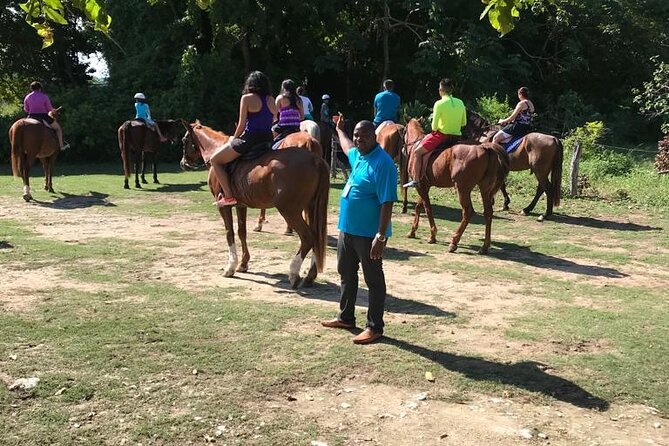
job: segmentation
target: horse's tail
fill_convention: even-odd
[[[25,155],[22,143],[23,135],[23,127],[19,121],[11,127],[9,132],[11,148],[11,158],[12,172],[15,177],[19,177],[23,176],[23,170],[26,162]]]
[[[129,149],[130,144],[129,141],[129,135],[130,127],[125,123],[119,127],[118,132],[118,137],[119,147],[121,155],[125,177],[129,178],[131,174],[130,156]]]
[[[497,144],[491,143],[485,143],[484,146],[488,154],[488,164],[484,178],[488,180],[489,189],[490,193],[494,196],[504,183],[509,172],[510,168],[510,162],[509,157],[504,148]]]
[[[562,169],[563,167],[563,147],[562,143],[559,138],[555,138],[557,145],[557,151],[554,157],[553,162],[551,173],[551,182],[553,190],[553,200],[554,206],[560,206],[561,196]]]
[[[330,183],[329,182],[329,170],[325,161],[319,158],[317,161],[318,182],[316,194],[306,211],[306,217],[307,223],[312,230],[315,237],[313,250],[315,255],[318,272],[322,272],[324,268],[325,262],[327,243],[327,215]]]

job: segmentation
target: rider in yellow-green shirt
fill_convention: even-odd
[[[466,125],[466,110],[463,102],[459,99],[452,96],[453,86],[451,79],[441,79],[439,86],[439,92],[441,99],[435,102],[433,110],[432,128],[432,132],[424,137],[415,149],[413,153],[415,157],[412,172],[412,176],[413,180],[405,184],[404,187],[418,187],[419,181],[426,156],[438,147],[447,146],[452,146],[460,140],[462,133],[460,129]]]

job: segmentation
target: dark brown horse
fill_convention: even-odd
[[[425,176],[419,180],[420,185],[417,189],[419,197],[415,210],[414,222],[407,237],[414,238],[419,223],[420,213],[424,206],[430,225],[430,235],[427,243],[436,243],[436,229],[429,196],[429,187],[454,187],[462,209],[462,219],[454,234],[449,247],[449,252],[454,252],[474,212],[471,200],[471,192],[475,186],[479,186],[484,208],[485,230],[485,241],[478,253],[487,253],[491,242],[491,228],[494,196],[504,182],[509,170],[508,156],[501,146],[491,143],[474,145],[458,144],[439,153],[430,153],[427,163]],[[405,140],[410,166],[414,162],[413,151],[424,135],[423,128],[416,119],[411,119],[407,125]]]
[[[238,160],[230,179],[231,185],[237,200],[238,231],[242,248],[242,258],[239,264],[235,243],[231,206],[218,209],[224,221],[229,251],[229,262],[224,274],[230,278],[236,271],[247,272],[250,258],[247,242],[246,222],[247,208],[276,208],[286,221],[298,234],[301,242],[299,250],[289,265],[289,282],[294,289],[302,283],[306,286],[311,285],[319,272],[323,270],[326,253],[327,229],[327,209],[329,189],[329,174],[327,166],[321,157],[302,149],[291,148],[283,150],[270,151],[253,160]],[[229,136],[196,122],[187,126],[187,132],[184,138],[184,148],[181,168],[192,168],[202,159],[208,160],[214,151],[229,140]],[[311,267],[303,281],[300,277],[300,269],[307,254],[313,250]],[[210,168],[208,182],[212,194],[215,198],[222,190]]]
[[[142,164],[141,175],[141,183],[147,184],[145,177],[146,163],[150,160],[152,164],[153,182],[159,184],[157,173],[157,158],[160,142],[157,133],[149,128],[144,122],[137,120],[130,120],[124,122],[118,129],[118,139],[125,177],[124,182],[124,188],[129,189],[129,178],[132,174],[131,163],[134,164],[135,178],[135,188],[141,188],[140,179],[140,160]],[[182,130],[181,121],[171,120],[155,121],[165,138],[172,142],[176,142],[179,138]]]
[[[539,222],[549,218],[553,215],[553,206],[560,206],[563,156],[563,147],[561,141],[556,137],[536,132],[532,132],[526,135],[519,147],[509,154],[511,171],[518,171],[529,170],[536,177],[538,184],[535,195],[530,204],[520,212],[524,215],[530,215],[543,193],[546,193],[546,211],[538,217]],[[471,136],[490,141],[500,126],[492,126],[480,116],[472,112],[468,114],[468,127]],[[501,188],[504,199],[503,211],[509,209],[510,199],[504,183]]]
[[[319,141],[313,138],[314,137],[305,130],[305,131],[296,132],[288,135],[280,144],[279,149],[280,150],[287,148],[300,148],[305,149],[321,158],[323,155],[323,150]],[[256,232],[261,232],[263,225],[266,221],[266,211],[264,208],[260,210],[257,226],[252,229]],[[288,226],[284,234],[289,235],[293,233],[293,230]],[[313,121],[308,121],[311,123],[318,128]]]
[[[404,137],[405,127],[399,124],[387,124],[379,131],[376,139],[378,144],[389,154],[398,165],[399,171],[400,183],[404,184],[409,181],[406,154],[404,148]],[[403,204],[402,213],[407,213],[407,189],[402,187]]]
[[[60,150],[58,139],[54,131],[38,120],[30,118],[23,118],[16,121],[11,127],[9,131],[12,171],[14,176],[21,177],[23,181],[23,199],[29,202],[32,198],[30,189],[29,174],[30,170],[36,159],[41,160],[45,176],[45,191],[54,192],[52,180],[55,161]],[[48,114],[57,121],[62,107],[58,107]]]

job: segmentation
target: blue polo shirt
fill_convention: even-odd
[[[400,96],[393,92],[385,90],[385,91],[378,93],[375,97],[374,102],[374,106],[376,109],[376,114],[374,120],[374,124],[378,125],[382,122],[388,120],[397,121],[397,115],[400,102]]]
[[[384,202],[393,202],[397,200],[397,172],[394,162],[378,143],[375,148],[366,155],[362,156],[357,148],[351,148],[348,153],[348,158],[352,167],[351,174],[341,196],[338,229],[343,232],[353,235],[367,237],[374,237],[378,230],[381,207]],[[389,223],[385,236],[390,236],[393,232]]]

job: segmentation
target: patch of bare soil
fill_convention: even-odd
[[[73,289],[86,292],[94,292],[110,287],[106,285],[89,283],[72,280],[66,277],[62,270],[54,266],[36,268],[30,267],[17,269],[15,263],[11,269],[6,265],[0,263],[0,277],[2,277],[2,293],[0,293],[0,303],[5,310],[15,312],[27,312],[32,311],[38,302],[50,298],[42,292],[52,289],[59,288]]]
[[[667,445],[666,420],[660,418],[655,409],[639,405],[614,405],[605,412],[581,408],[559,401],[547,406],[531,405],[505,398],[494,398],[472,394],[466,402],[452,402],[432,399],[431,383],[420,389],[399,388],[381,384],[368,384],[358,379],[341,383],[315,388],[306,388],[286,399],[267,401],[265,408],[270,413],[276,414],[287,411],[297,414],[307,422],[314,422],[326,431],[343,438],[346,445],[360,444],[397,445],[486,445],[513,446],[526,444],[567,445]]]

